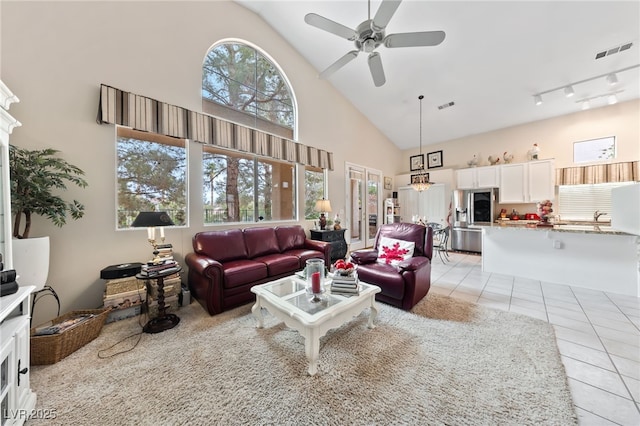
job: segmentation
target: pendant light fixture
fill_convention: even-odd
[[[425,172],[424,165],[424,157],[422,154],[422,101],[424,97],[422,94],[418,97],[420,105],[420,125],[419,129],[420,143],[420,156],[423,160],[418,171],[418,174],[412,176],[412,180],[411,185],[414,190],[421,192],[429,189],[432,184],[429,180],[429,174]]]

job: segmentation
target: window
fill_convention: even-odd
[[[557,211],[555,213],[560,215],[562,220],[583,220],[594,221],[594,212],[597,210],[611,215],[611,189],[625,185],[631,184],[634,182],[625,182],[623,183],[607,183],[587,185],[563,185],[559,186]],[[601,221],[605,222],[610,220],[610,216],[605,216]]]
[[[285,220],[296,219],[295,196],[295,165],[220,149],[205,145],[203,149],[203,190],[204,224]]]
[[[615,136],[609,137],[577,142],[574,143],[574,163],[578,163],[602,161],[613,159],[615,158]]]
[[[177,226],[186,225],[187,211],[187,187],[186,183],[187,155],[185,141],[152,133],[142,132],[118,126],[117,133],[117,229],[129,228],[139,211],[166,211]]]
[[[325,174],[322,169],[308,166],[305,169],[305,219],[310,220],[318,219],[320,212],[315,211],[315,207],[316,201],[326,197],[325,184]]]
[[[203,112],[240,124],[246,125],[272,134],[292,139],[295,120],[294,107],[290,89],[284,77],[273,63],[255,48],[239,42],[227,42],[215,46],[208,51],[203,64],[202,88]]]

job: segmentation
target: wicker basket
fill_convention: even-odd
[[[88,310],[72,311],[56,318],[52,321],[52,325],[58,324],[68,319],[84,314],[92,314],[97,315],[92,318],[58,334],[34,336],[35,328],[31,329],[30,349],[31,365],[35,365],[54,364],[74,352],[94,339],[99,335],[108,315],[110,309],[96,309],[94,310]]]

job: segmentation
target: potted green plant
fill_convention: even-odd
[[[10,145],[9,150],[11,205],[13,220],[13,258],[14,268],[21,277],[21,284],[34,285],[39,289],[45,285],[48,273],[49,249],[49,237],[29,238],[32,223],[31,219],[34,214],[49,218],[54,225],[61,227],[67,222],[67,215],[76,220],[84,216],[84,206],[76,200],[68,202],[54,192],[67,190],[67,184],[71,183],[83,188],[88,185],[83,176],[85,172],[56,155],[60,152],[54,149],[29,150]],[[46,265],[35,266],[35,256],[46,257]],[[33,278],[28,274],[34,274]]]

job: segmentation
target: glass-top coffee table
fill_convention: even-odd
[[[370,308],[368,327],[374,329],[374,321],[377,315],[377,309],[374,295],[382,290],[377,286],[360,282],[359,294],[345,296],[331,293],[328,289],[329,285],[325,284],[326,291],[322,296],[322,302],[312,302],[312,297],[305,289],[305,282],[296,276],[292,276],[252,287],[251,291],[256,294],[256,302],[252,308],[252,312],[256,319],[258,328],[263,328],[264,320],[261,308],[265,308],[274,316],[285,323],[289,327],[299,332],[305,339],[305,350],[309,363],[308,374],[316,375],[320,347],[319,341],[330,329],[339,327],[358,315],[366,308]]]

